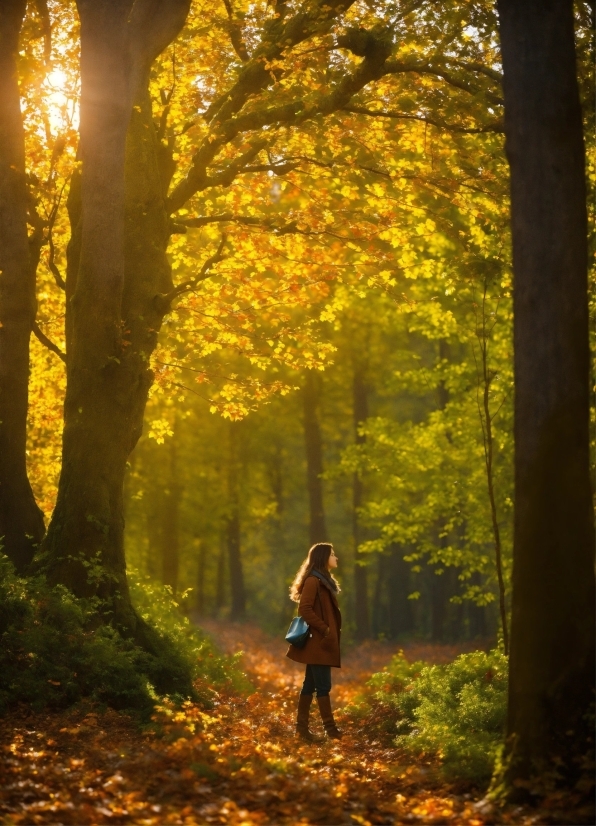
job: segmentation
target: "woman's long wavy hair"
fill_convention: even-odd
[[[290,588],[290,598],[295,602],[299,602],[303,586],[306,579],[314,568],[326,577],[334,585],[336,592],[340,591],[339,583],[331,574],[327,567],[329,558],[333,549],[332,543],[316,543],[310,549],[306,558],[299,569]]]

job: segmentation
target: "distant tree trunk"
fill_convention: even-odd
[[[471,638],[474,639],[480,638],[481,639],[488,637],[486,618],[486,610],[484,606],[480,606],[468,600],[468,610],[469,632]],[[470,584],[479,586],[483,583],[479,572],[474,572],[471,577]]]
[[[445,571],[438,575],[433,571],[430,575],[431,632],[431,639],[436,642],[442,642],[445,638],[445,626],[447,613],[448,593],[448,579]],[[449,402],[450,394],[444,378],[440,379],[437,389],[437,406],[438,410],[444,411]],[[444,339],[440,339],[438,343],[438,354],[441,362],[449,361],[451,353],[449,343]],[[443,550],[447,543],[446,537],[442,535],[443,531],[443,521],[438,519],[435,530],[437,543]]]
[[[225,599],[226,585],[225,581],[226,571],[226,562],[227,546],[224,538],[223,535],[217,562],[216,588],[214,608],[215,617],[219,617],[225,606]]]
[[[205,543],[201,540],[199,540],[199,548],[198,559],[196,595],[195,607],[196,611],[199,616],[204,616],[206,612],[205,609],[205,584],[206,562],[206,548]]]
[[[311,544],[327,541],[327,533],[323,500],[322,477],[323,470],[322,441],[318,413],[320,393],[320,376],[313,370],[306,370],[303,391],[304,419],[303,417],[307,466],[307,484],[309,500],[309,535]]]
[[[0,6],[0,546],[21,573],[31,561],[36,547],[42,539],[44,530],[43,516],[35,501],[27,475],[26,462],[26,437],[29,371],[29,340],[36,313],[35,282],[36,256],[30,254],[27,226],[29,199],[25,175],[25,149],[16,62],[19,49],[19,37],[26,6],[25,0],[5,0]],[[40,238],[35,240],[39,251]]]
[[[240,620],[244,618],[246,613],[246,598],[241,550],[240,509],[238,470],[239,458],[238,431],[239,423],[230,421],[228,425],[229,443],[228,488],[228,513],[226,519],[226,532],[230,581],[231,601],[230,619],[235,620]]]
[[[373,599],[371,610],[371,630],[373,637],[377,638],[382,634],[388,636],[388,607],[383,598],[386,584],[389,559],[385,554],[378,554],[376,569],[377,567]]]
[[[521,791],[529,778],[557,773],[571,783],[579,772],[578,757],[585,748],[586,715],[594,696],[594,529],[589,467],[589,374],[585,162],[582,132],[582,118],[576,75],[572,0],[498,0],[504,73],[506,146],[511,172],[514,297],[515,437],[515,510],[509,710],[505,777],[510,789]]]
[[[395,638],[405,634],[411,634],[414,630],[414,617],[412,601],[408,599],[411,589],[411,572],[409,564],[404,560],[404,549],[400,546],[395,546],[391,548],[390,563],[387,582],[389,596],[389,629],[391,638]]]
[[[489,367],[488,358],[489,338],[490,334],[487,328],[487,318],[486,301],[488,286],[488,278],[484,279],[480,323],[476,323],[476,333],[480,354],[480,362],[478,366],[478,388],[477,401],[482,430],[486,475],[491,517],[499,598],[499,608],[503,638],[503,648],[505,655],[509,655],[509,634],[507,614],[505,585],[502,558],[502,550],[494,478],[495,442],[493,432],[493,423],[494,415],[490,409],[490,387],[496,375]],[[490,325],[495,323],[491,318]]]
[[[123,539],[122,485],[127,458],[141,434],[144,409],[152,377],[148,364],[165,309],[154,298],[171,287],[170,269],[165,253],[170,226],[165,205],[165,188],[159,166],[159,149],[151,111],[148,82],[151,63],[181,30],[190,0],[78,0],[81,23],[81,180],[74,179],[69,208],[75,223],[68,261],[67,378],[62,466],[56,506],[44,545],[44,562],[50,581],[63,583],[80,596],[98,596],[115,624],[143,641],[147,631],[132,609],[126,578]]]
[[[162,498],[161,555],[162,582],[172,588],[173,593],[177,594],[179,575],[179,513],[182,488],[178,478],[177,441],[178,426],[176,421],[173,428],[173,433],[168,446],[168,483],[162,490]]]
[[[448,598],[447,589],[447,576],[445,570],[442,575],[438,575],[432,570],[430,574],[431,608],[431,639],[435,642],[443,642],[445,639],[445,627],[447,611],[447,602]]]
[[[354,553],[354,586],[356,639],[361,640],[370,637],[370,629],[368,595],[368,571],[364,563],[368,562],[368,557],[360,552],[360,545],[362,541],[362,531],[358,511],[363,503],[363,484],[359,474],[355,473],[353,477],[353,531]],[[368,417],[368,390],[363,369],[359,364],[355,364],[353,375],[353,414],[355,438],[356,444],[364,444],[366,438],[360,431],[361,425],[365,423]]]

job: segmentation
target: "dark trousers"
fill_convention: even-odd
[[[328,696],[331,689],[331,667],[326,665],[306,665],[305,677],[301,691],[302,695],[312,695],[316,689],[317,697]]]

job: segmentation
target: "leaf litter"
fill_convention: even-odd
[[[310,745],[294,738],[295,706],[302,676],[299,668],[284,657],[285,645],[252,626],[202,622],[226,651],[244,650],[244,665],[256,691],[247,697],[213,693],[213,707],[207,710],[189,702],[178,708],[165,703],[158,709],[152,725],[143,730],[126,715],[89,706],[58,712],[34,712],[22,707],[0,721],[0,814],[3,824],[164,824],[246,826],[311,826],[405,824],[462,824],[474,826],[496,823],[537,824],[543,822],[537,813],[519,808],[498,811],[483,799],[480,791],[441,783],[431,762],[406,765],[391,742],[380,738],[372,722],[350,714],[349,705],[368,677],[388,661],[397,648],[386,643],[365,643],[349,651],[341,671],[334,670],[333,698],[337,720],[345,735],[342,740]],[[462,650],[447,646],[413,646],[405,652],[408,658],[445,663]],[[322,734],[316,707],[312,729]]]

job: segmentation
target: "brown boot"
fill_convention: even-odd
[[[316,735],[309,731],[309,719],[310,707],[313,699],[313,695],[300,694],[299,699],[296,727],[296,735],[308,742],[320,742],[324,739]]]
[[[330,697],[328,696],[317,697],[318,704],[325,731],[328,738],[337,739],[341,739],[342,734],[338,729],[335,723],[331,707]]]

